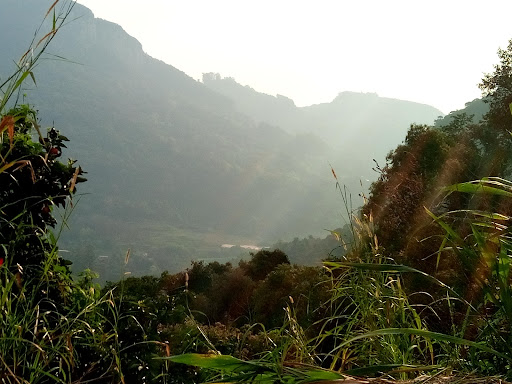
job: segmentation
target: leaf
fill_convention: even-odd
[[[445,248],[445,246],[448,240],[448,237],[446,236],[444,236],[443,240],[440,246],[438,251],[437,252],[436,268],[436,272],[438,270],[441,256],[442,252]]]
[[[462,241],[462,240],[458,234],[452,228],[433,213],[425,207],[424,208],[428,215],[432,217],[435,222],[439,225],[454,239],[459,240],[457,241]]]
[[[358,376],[374,376],[389,372],[399,372],[420,371],[424,371],[436,369],[441,367],[437,365],[425,366],[421,366],[398,364],[383,364],[381,365],[373,365],[364,367],[360,367],[344,371],[344,373],[351,375]]]
[[[333,230],[325,229],[325,230],[329,232],[335,237],[338,242],[339,240],[340,242],[341,238],[340,234]]]
[[[56,34],[57,30],[53,30],[49,32],[39,40],[36,46],[36,48],[38,48],[40,44],[44,42],[45,40],[51,36]]]
[[[69,188],[69,192],[72,193],[74,191],[78,176],[78,175],[80,171],[80,167],[77,167],[75,171]]]
[[[497,351],[484,344],[442,333],[434,332],[420,329],[408,328],[387,328],[369,332],[356,336],[342,343],[335,348],[338,349],[343,347],[355,341],[366,338],[389,335],[415,335],[455,344],[470,346],[495,355],[512,362],[512,357]]]
[[[502,189],[493,187],[487,184],[491,184],[499,186],[503,188],[507,188],[508,187],[499,181],[495,180],[489,180],[484,179],[476,181],[456,184],[443,188],[444,191],[453,192],[457,191],[458,192],[477,194],[486,193],[505,196],[512,197],[512,192]]]
[[[460,209],[458,210],[454,210],[447,213],[448,214],[455,214],[460,213],[465,215],[468,214],[485,218],[493,220],[502,220],[504,221],[509,220],[512,218],[510,216],[495,212],[489,212],[480,210],[464,209]]]
[[[309,382],[309,380],[319,381],[332,380],[338,380],[343,379],[346,377],[345,376],[337,372],[332,371],[328,370],[312,369],[310,369],[303,372],[307,377],[308,377],[307,382]]]
[[[12,148],[14,136],[14,124],[15,122],[14,117],[10,115],[5,115],[0,122],[0,135],[7,128],[10,144]]]
[[[351,378],[342,378],[340,379],[324,380],[312,382],[307,381],[301,381],[297,383],[319,384],[367,384],[371,383],[367,380]],[[290,382],[293,383],[293,381]]]
[[[125,256],[125,265],[127,265],[130,257],[131,250],[130,247],[127,251],[126,255]]]
[[[48,10],[45,16],[46,18],[48,15],[56,5],[59,1],[60,0],[56,0],[51,6]],[[55,25],[55,22],[54,23]]]
[[[325,261],[322,263],[326,266],[334,268],[346,267],[364,270],[371,270],[379,272],[388,273],[417,273],[434,282],[438,285],[444,288],[453,294],[461,300],[467,305],[474,309],[472,305],[458,294],[449,286],[441,281],[425,272],[419,270],[405,265],[366,263],[343,262],[341,261],[337,262]]]
[[[12,90],[13,93],[17,88],[21,87],[20,86],[29,74],[30,73],[29,71],[25,71],[22,75],[16,82]]]
[[[338,180],[337,177],[337,176],[332,166],[331,167],[331,171],[335,179]]]
[[[32,71],[29,71],[29,73],[35,85],[37,86],[37,83],[34,75]]]
[[[14,124],[14,120],[13,116],[9,115],[4,115],[6,116],[3,116],[1,121],[0,122],[0,133],[1,133],[6,129],[9,124]]]
[[[198,354],[185,354],[160,358],[168,360],[167,359],[176,363],[180,363],[209,369],[215,369],[230,372],[256,372],[260,373],[265,372],[271,372],[270,369],[263,365],[245,361],[226,355]]]
[[[5,164],[1,167],[0,168],[0,174],[4,172],[8,169],[15,165],[17,163],[16,161],[12,161],[12,162]]]

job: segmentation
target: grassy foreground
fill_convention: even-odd
[[[27,105],[19,104],[23,82],[34,80],[33,69],[71,10],[74,2],[56,1],[49,8],[44,22],[13,74],[0,87],[0,380],[7,383],[144,383],[241,382],[264,383],[372,382],[358,377],[383,376],[394,379],[422,378],[423,382],[442,382],[442,377],[494,376],[512,379],[512,289],[510,232],[512,184],[503,177],[510,173],[510,111],[511,92],[505,92],[512,76],[512,49],[500,52],[501,62],[494,75],[488,75],[482,83],[493,103],[481,126],[470,125],[461,117],[446,131],[436,131],[427,127],[411,127],[405,146],[396,150],[361,213],[349,210],[349,198],[332,172],[351,220],[352,235],[343,243],[348,252],[342,258],[326,261],[323,268],[290,266],[283,252],[260,251],[238,266],[194,263],[187,272],[159,277],[128,278],[102,289],[92,281],[96,275],[86,270],[78,280],[71,277],[68,262],[59,256],[57,224],[64,225],[73,205],[73,198],[84,173],[74,160],[61,161],[62,149],[69,140],[53,127],[43,130],[38,123],[37,112]],[[485,171],[496,176],[440,185],[451,178],[439,171],[447,164],[462,162],[447,155],[460,142],[470,143],[457,149],[471,167],[467,173],[478,175]],[[430,244],[436,251],[425,253],[412,246],[411,238],[420,233],[418,244]],[[423,192],[436,190],[443,198],[421,197]],[[434,267],[425,271],[417,266],[428,259]],[[493,153],[492,166],[477,168]],[[479,382],[472,377],[465,382]]]

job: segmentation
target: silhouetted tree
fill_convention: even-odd
[[[273,251],[263,250],[258,251],[257,254],[251,253],[251,259],[246,265],[247,275],[256,281],[258,280],[262,280],[272,271],[280,264],[290,264],[288,257],[285,253],[277,249]]]

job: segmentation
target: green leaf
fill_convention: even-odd
[[[436,272],[438,270],[441,256],[442,252],[445,248],[446,244],[448,240],[448,238],[449,237],[445,236],[440,246],[438,251],[437,252],[436,268]]]
[[[499,181],[495,180],[489,180],[483,179],[477,181],[461,183],[452,185],[444,188],[443,191],[454,192],[456,191],[459,192],[477,194],[486,193],[505,196],[512,197],[512,192],[502,189],[490,186],[488,184],[496,185],[502,188],[507,188],[507,186]]]
[[[364,263],[344,262],[338,262],[324,261],[323,264],[330,267],[335,268],[345,267],[358,269],[365,270],[371,270],[386,273],[416,273],[421,275],[437,284],[453,294],[461,300],[467,305],[474,309],[472,305],[458,294],[449,286],[436,278],[424,272],[414,268],[404,265],[396,264],[398,265],[390,264]]]
[[[172,362],[185,364],[203,368],[220,370],[228,372],[260,372],[271,371],[270,369],[263,365],[245,361],[226,355],[196,354],[182,354],[184,355],[179,355],[161,358],[164,359],[171,360]]]
[[[13,93],[23,82],[30,73],[30,71],[25,71],[22,75],[16,82],[12,90]]]
[[[37,83],[34,75],[32,71],[29,71],[29,73],[35,85],[37,86]]]
[[[447,224],[428,209],[429,208],[424,207],[425,210],[430,217],[448,233],[452,238],[460,241],[462,240],[458,234]]]
[[[329,380],[336,380],[343,379],[345,376],[337,372],[331,371],[329,370],[311,369],[304,372],[303,372],[308,378],[304,382],[314,381]]]
[[[408,328],[387,328],[369,332],[361,335],[358,335],[338,345],[335,349],[339,349],[357,340],[379,336],[394,335],[415,335],[433,339],[438,341],[442,341],[454,344],[469,346],[495,355],[510,361],[512,361],[512,357],[497,351],[484,344],[446,334],[435,332],[420,329]]]

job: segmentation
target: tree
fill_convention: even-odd
[[[36,112],[27,105],[13,107],[0,118],[0,227],[1,261],[14,269],[18,265],[24,268],[39,265],[44,261],[45,254],[57,246],[48,229],[58,223],[52,213],[56,207],[65,208],[75,189],[77,183],[84,181],[82,168],[75,165],[75,160],[68,160],[66,164],[58,161],[68,139],[52,127],[48,131],[45,138],[41,134],[37,120]],[[39,142],[33,141],[31,134],[33,130],[37,131]]]
[[[502,49],[498,49],[498,55],[501,63],[494,65],[494,73],[486,74],[479,85],[484,97],[484,101],[490,105],[488,113],[484,115],[483,122],[488,127],[487,134],[481,138],[482,144],[486,147],[488,155],[487,157],[492,163],[496,164],[492,169],[496,168],[503,171],[509,178],[512,164],[512,140],[510,134],[512,130],[512,55],[512,39],[511,39],[506,50]]]
[[[285,253],[277,249],[273,251],[265,250],[260,250],[255,254],[251,252],[251,260],[244,266],[247,270],[246,274],[255,281],[262,280],[280,264],[290,264],[288,257]]]
[[[479,85],[479,87],[482,91],[486,102],[490,104],[490,111],[485,115],[484,120],[491,126],[495,127],[501,136],[506,136],[508,131],[512,130],[512,117],[509,106],[512,102],[512,39],[511,39],[506,50],[502,49],[498,49],[498,55],[501,63],[494,65],[494,73],[486,74]]]

